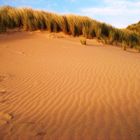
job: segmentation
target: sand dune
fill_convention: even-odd
[[[78,38],[65,37],[61,34],[58,38],[53,35],[50,36],[45,33],[35,32],[37,33],[19,33],[0,35],[0,139],[3,140],[82,140],[140,140],[140,55],[137,53],[131,53],[116,47],[106,46],[104,48],[102,44],[98,44],[95,40],[91,41],[88,40],[88,46],[83,46],[81,45]]]

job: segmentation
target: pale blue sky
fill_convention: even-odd
[[[128,26],[128,25],[139,21],[140,19],[140,0],[0,0],[0,6],[6,5],[10,5],[16,7],[29,7],[37,9],[41,9],[49,11],[56,12],[62,14],[68,14],[73,13],[71,14],[85,15],[97,20],[105,22],[110,24],[116,27],[118,27],[120,28]]]

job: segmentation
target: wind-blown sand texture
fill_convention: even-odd
[[[108,46],[105,47],[101,44],[97,44],[96,41],[88,41],[88,46],[82,46],[78,38],[75,38],[59,36],[58,38],[53,35],[49,35],[46,33],[32,33],[20,32],[18,33],[13,33],[0,35],[0,140],[140,140],[140,54],[132,52],[124,51],[121,48]]]

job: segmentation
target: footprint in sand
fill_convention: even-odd
[[[33,136],[34,137],[44,137],[42,136],[46,135],[46,133],[43,129],[43,127],[39,124],[37,124],[33,122],[22,122],[24,123],[20,123],[14,124],[11,128],[11,133],[17,135],[22,136],[23,135],[27,137]]]
[[[10,100],[5,98],[3,97],[4,96],[0,97],[0,104],[10,104]]]
[[[6,93],[6,90],[2,87],[0,85],[0,95],[2,95]],[[5,75],[0,75],[0,82],[4,81],[5,77]]]
[[[3,82],[5,80],[12,79],[16,76],[14,74],[6,73],[4,74],[0,74],[0,82]]]
[[[0,88],[0,95],[3,95],[7,92],[6,89],[5,89],[1,87]]]
[[[1,82],[5,79],[5,75],[0,75],[0,82]]]
[[[6,90],[1,88],[0,89],[0,93],[2,94],[6,93]]]
[[[20,55],[24,55],[25,53],[21,51],[14,51],[15,53]]]
[[[8,113],[0,112],[0,126],[1,126],[8,123],[13,117],[12,115]]]

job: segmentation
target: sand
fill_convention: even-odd
[[[140,54],[135,52],[123,51],[120,47],[105,46],[95,40],[92,41],[88,40],[88,46],[82,46],[78,38],[74,38],[63,35],[55,36],[55,34],[51,34],[38,32],[29,33],[25,32],[18,32],[14,33],[0,35],[0,140],[140,140]]]

